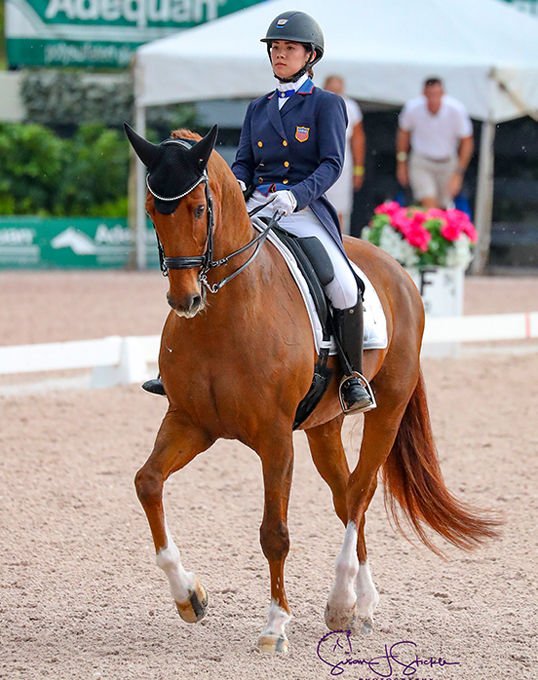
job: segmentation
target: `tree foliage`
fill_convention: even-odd
[[[26,111],[26,122],[22,124],[0,123],[0,214],[12,215],[127,217],[127,192],[129,165],[129,145],[121,127],[124,121],[132,123],[134,114],[133,81],[129,73],[101,74],[82,73],[70,70],[41,70],[25,70],[21,92]],[[196,127],[195,107],[189,105],[166,106],[147,109],[148,137],[156,142],[168,136],[171,130],[183,127]]]
[[[26,111],[26,121],[55,127],[64,126],[78,126],[84,123],[102,123],[107,126],[119,128],[124,121],[132,124],[134,116],[134,83],[131,73],[98,74],[69,70],[42,69],[38,70],[29,69],[24,72],[21,91]],[[195,106],[188,104],[173,104],[171,105],[147,108],[147,125],[156,131],[158,137],[167,136],[172,129],[196,126]]]
[[[119,217],[127,215],[127,188],[129,159],[128,144],[119,131],[108,129],[98,124],[81,125],[73,139],[63,139],[42,125],[0,124],[0,214],[30,214],[46,216],[74,216],[81,215]]]

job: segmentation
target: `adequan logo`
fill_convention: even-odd
[[[95,24],[130,25],[134,24],[140,28],[148,26],[175,25],[184,23],[197,24],[216,19],[223,14],[222,7],[228,0],[221,1],[217,0],[58,0],[46,0],[46,6],[44,14],[45,23],[74,23]],[[43,6],[42,0],[27,0],[38,14]]]

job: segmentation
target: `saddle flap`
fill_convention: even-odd
[[[325,336],[328,338],[331,334],[328,322],[329,316],[329,309],[327,300],[321,283],[312,263],[298,241],[311,240],[318,240],[314,238],[298,238],[292,235],[280,228],[274,228],[273,231],[287,248],[294,257],[299,268],[307,283],[322,324]]]

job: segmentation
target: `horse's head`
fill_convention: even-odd
[[[148,169],[146,209],[155,227],[162,249],[165,267],[169,270],[170,284],[167,299],[172,309],[180,316],[191,318],[203,308],[205,299],[201,286],[199,275],[207,259],[211,257],[213,226],[206,168],[216,140],[217,125],[203,139],[188,132],[189,139],[172,138],[155,145],[140,136],[125,123],[125,129],[134,151]]]

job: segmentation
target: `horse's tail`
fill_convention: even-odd
[[[382,477],[385,489],[385,505],[399,530],[403,532],[398,511],[399,505],[409,523],[423,543],[437,554],[442,553],[433,543],[425,531],[426,524],[451,543],[462,549],[471,549],[489,538],[498,537],[499,520],[489,512],[477,509],[460,501],[446,487],[442,477],[430,422],[423,377],[421,372],[417,385],[406,408],[395,442],[382,470]]]

